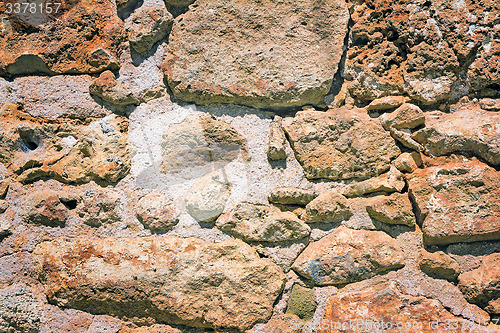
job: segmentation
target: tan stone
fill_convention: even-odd
[[[93,82],[89,87],[89,92],[93,95],[98,96],[106,101],[114,104],[123,105],[128,105],[133,104],[138,105],[140,102],[138,98],[134,96],[132,92],[125,89],[121,83],[116,81],[115,76],[110,70],[105,71],[96,79]]]
[[[424,272],[431,275],[436,276],[452,281],[456,280],[456,279],[460,273],[460,266],[455,260],[445,253],[441,251],[433,252],[429,252],[422,249],[419,264],[420,269]]]
[[[431,154],[435,156],[441,156],[456,152],[462,152],[471,153],[478,157],[482,158],[492,165],[500,165],[500,129],[500,113],[484,111],[477,107],[471,106],[462,108],[453,113],[444,113],[438,112],[426,113],[426,127],[414,133],[412,137],[421,144],[426,147]]]
[[[246,333],[298,333],[302,332],[301,328],[300,328],[303,324],[301,320],[297,316],[288,314],[279,314],[274,316],[264,325],[259,325],[260,327],[251,330]]]
[[[287,156],[286,155],[285,147],[286,139],[282,126],[282,118],[279,116],[275,116],[271,124],[269,140],[269,146],[268,150],[267,155],[270,160],[285,160]]]
[[[140,222],[147,228],[153,231],[165,232],[173,228],[179,221],[178,217],[179,213],[172,201],[170,197],[158,191],[151,191],[151,192],[141,197],[138,201],[136,206],[134,207],[135,213]]]
[[[371,217],[385,223],[394,224],[400,224],[410,226],[414,226],[416,222],[416,218],[412,210],[412,206],[407,193],[395,193],[388,196],[380,196],[375,200],[371,201],[366,207],[367,212],[369,213]]]
[[[359,281],[393,269],[398,269],[404,266],[404,255],[397,241],[383,232],[379,231],[355,230],[340,226],[331,233],[316,242],[310,243],[293,264],[292,269],[298,274],[317,285],[339,285]]]
[[[333,191],[327,191],[322,193],[308,204],[307,205],[304,213],[301,217],[304,222],[309,223],[324,222],[331,223],[335,223],[343,220],[347,220],[352,214],[348,201],[345,197],[336,191],[332,190]]]
[[[393,112],[385,113],[380,117],[382,126],[387,130],[392,129],[400,130],[401,129],[412,129],[419,126],[423,126],[425,123],[425,116],[421,109],[417,106],[413,104],[405,103],[398,108]]]
[[[415,204],[418,219],[422,226],[425,243],[443,245],[458,242],[471,242],[485,240],[500,239],[500,204],[498,200],[500,197],[499,172],[476,159],[465,162],[461,160],[456,161],[452,160],[438,166],[433,166],[423,169],[418,169],[413,173],[407,176],[410,196]]]
[[[219,217],[216,223],[217,228],[235,237],[245,241],[256,242],[269,242],[274,243],[301,239],[310,235],[310,228],[303,222],[297,218],[295,214],[288,212],[282,212],[278,209],[271,206],[260,205],[248,203],[239,203],[230,211]]]
[[[215,0],[199,0],[188,11],[176,20],[169,38],[169,48],[163,64],[163,70],[170,87],[177,98],[201,104],[224,102],[266,108],[281,108],[323,103],[323,99],[330,89],[342,55],[349,17],[347,6],[343,0],[326,0],[318,7],[313,0],[297,1],[286,0],[278,3],[270,0],[258,1],[244,1],[230,0],[223,2]]]
[[[341,190],[342,194],[348,197],[354,197],[377,192],[384,192],[388,193],[397,192],[401,192],[405,185],[401,172],[393,166],[391,166],[390,171],[377,177],[358,182],[353,183],[347,186]]]
[[[367,110],[372,111],[384,110],[388,110],[396,108],[407,102],[408,98],[404,96],[387,96],[371,101],[370,103],[367,107]]]
[[[64,226],[68,218],[69,211],[61,201],[60,198],[61,193],[59,192],[48,189],[44,189],[42,190],[38,190],[32,191],[25,196],[19,214],[24,223],[40,224],[54,227],[59,226]]]
[[[107,190],[103,189],[93,189],[85,192],[77,208],[78,215],[83,219],[84,223],[93,227],[99,227],[103,224],[110,224],[122,220],[119,211],[121,203],[120,197],[118,193],[111,189]]]
[[[500,99],[496,99],[486,98],[485,99],[481,99],[479,102],[480,107],[485,110],[490,111],[499,111],[500,109]]]
[[[268,197],[269,202],[278,204],[287,205],[294,205],[305,206],[318,196],[317,192],[313,190],[309,190],[292,187],[285,187],[272,190]]]
[[[150,318],[157,321],[201,327],[247,329],[256,323],[268,320],[271,316],[273,303],[281,292],[285,278],[280,268],[266,259],[261,259],[251,247],[238,240],[232,240],[214,244],[193,238],[159,237],[140,237],[131,239],[126,238],[76,239],[61,238],[39,244],[34,251],[33,258],[40,281],[44,284],[48,299],[56,305],[74,308],[98,314],[106,314],[138,321]]]
[[[384,172],[389,169],[391,159],[396,157],[400,154],[400,150],[390,135],[382,127],[377,120],[369,117],[365,110],[341,108],[327,112],[307,111],[298,112],[294,118],[285,118],[284,123],[284,128],[289,138],[298,160],[304,169],[307,179],[325,178],[335,180],[353,178],[366,179]]]
[[[400,171],[403,172],[407,173],[411,173],[421,166],[423,162],[420,153],[416,152],[411,152],[413,153],[403,153],[397,158],[393,161],[394,166]]]

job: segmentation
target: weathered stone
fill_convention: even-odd
[[[211,168],[224,166],[241,155],[244,159],[248,158],[248,153],[245,138],[238,133],[234,127],[222,121],[217,120],[207,115],[187,116],[181,123],[172,125],[169,128],[163,135],[163,167],[165,171],[171,173],[183,171],[190,168],[194,168],[207,165]]]
[[[76,120],[64,119],[47,120],[40,118],[34,118],[19,110],[16,105],[6,104],[0,111],[0,160],[21,183],[30,183],[42,178],[53,178],[62,182],[71,183],[82,183],[94,180],[99,183],[108,182],[116,182],[125,176],[130,168],[130,161],[126,133],[128,122],[126,118],[112,115],[85,125]]]
[[[422,271],[430,275],[440,277],[454,282],[460,273],[460,266],[455,260],[445,253],[441,251],[433,252],[432,253],[422,249],[421,253],[421,257],[419,262],[419,266]]]
[[[355,230],[340,226],[331,233],[316,242],[310,243],[293,264],[292,269],[300,275],[317,285],[339,285],[359,281],[393,269],[398,269],[404,266],[404,255],[397,241],[381,231]]]
[[[3,200],[0,199],[0,214],[3,214],[9,207],[9,205],[7,201]]]
[[[430,153],[435,156],[441,156],[456,152],[467,152],[484,159],[493,165],[500,165],[500,129],[500,113],[485,111],[473,106],[469,108],[463,108],[453,113],[444,113],[438,112],[426,113],[426,127],[414,133],[412,137],[427,148]]]
[[[172,327],[168,325],[156,324],[157,325],[147,326],[143,326],[131,329],[129,328],[123,328],[117,333],[184,333],[180,330]]]
[[[64,226],[68,217],[68,210],[60,199],[60,193],[49,189],[38,190],[28,193],[23,200],[23,204],[21,207],[20,216],[24,223],[40,224],[50,226]]]
[[[482,265],[477,269],[460,274],[458,278],[459,283],[458,286],[468,301],[478,305],[492,314],[500,314],[498,306],[498,302],[500,298],[500,253],[496,253],[484,257]]]
[[[169,51],[163,65],[163,70],[174,95],[181,99],[202,104],[221,102],[268,108],[280,108],[322,103],[325,96],[329,91],[343,51],[349,15],[345,1],[323,1],[320,6],[312,0],[297,2],[288,0],[277,3],[269,0],[245,2],[233,0],[222,2],[214,0],[198,0],[190,10],[175,21],[169,40]],[[283,20],[279,17],[288,17]]]
[[[411,98],[426,104],[434,104],[459,98],[498,82],[500,73],[493,69],[498,67],[498,28],[493,28],[498,7],[497,1],[487,0],[480,3],[439,1],[410,3],[405,0],[399,0],[394,2],[380,1],[364,2],[360,1],[352,3],[351,16],[353,23],[350,42],[347,53],[345,77],[350,84],[349,91],[354,98],[367,102],[384,96],[408,94]]]
[[[32,255],[40,281],[45,285],[47,296],[56,305],[79,309],[97,314],[107,314],[118,317],[137,318],[151,318],[157,321],[203,327],[248,329],[257,322],[267,320],[271,316],[273,303],[281,292],[285,278],[280,268],[265,259],[261,259],[251,247],[238,240],[232,240],[215,244],[192,238],[183,239],[174,237],[141,237],[133,239],[119,238],[95,239],[71,239],[61,238],[39,244]]]
[[[411,152],[413,153],[402,153],[399,157],[395,159],[393,163],[396,168],[400,171],[402,172],[411,173],[421,166],[423,162],[420,153],[416,152]]]
[[[398,108],[393,112],[385,113],[380,117],[382,126],[387,130],[392,129],[400,130],[401,129],[412,129],[419,126],[423,126],[425,123],[425,116],[421,109],[417,106],[412,104],[405,103]]]
[[[372,111],[384,110],[388,110],[396,108],[408,101],[408,98],[404,96],[387,96],[371,101],[370,103],[367,107],[367,110]]]
[[[309,223],[322,222],[335,223],[343,220],[347,220],[352,214],[348,201],[344,196],[333,190],[322,193],[308,204],[304,213],[301,218],[304,222]]]
[[[179,221],[178,217],[179,213],[177,209],[174,205],[170,197],[157,191],[152,191],[139,199],[135,208],[136,215],[140,222],[147,228],[153,231],[158,231],[163,232],[172,229]]]
[[[173,21],[173,17],[164,6],[158,5],[152,5],[150,6],[142,6],[132,14],[125,22],[125,28],[127,32],[131,47],[137,52],[143,54],[149,51],[154,44],[167,37],[171,29]]]
[[[95,79],[89,87],[89,92],[93,95],[99,96],[106,101],[114,104],[123,105],[128,105],[133,104],[138,105],[140,101],[132,92],[127,89],[119,82],[117,82],[115,76],[111,71],[107,70],[102,73],[97,79]]]
[[[451,314],[439,301],[422,296],[414,296],[403,293],[398,283],[382,278],[378,278],[348,285],[328,299],[324,315],[321,322],[326,324],[317,332],[324,333],[355,332],[369,333],[382,331],[391,332],[403,332],[444,333],[452,331],[457,332],[466,332],[470,329],[479,332],[488,332],[488,328],[481,329],[481,326],[473,322],[469,322],[458,316]],[[354,324],[353,329],[349,326],[352,321]]]
[[[82,197],[77,209],[78,215],[83,219],[84,223],[93,227],[99,227],[103,224],[111,224],[120,220],[121,218],[118,212],[120,201],[120,197],[118,193],[112,190],[88,190]]]
[[[365,179],[389,170],[390,160],[398,156],[400,151],[392,137],[381,126],[377,120],[369,117],[364,110],[341,108],[327,112],[304,111],[300,112],[293,118],[285,118],[284,123],[284,128],[289,138],[298,160],[304,169],[307,179],[326,178],[334,180],[356,178]]]
[[[418,169],[408,176],[409,194],[415,204],[418,219],[422,226],[425,243],[443,245],[458,242],[471,242],[485,240],[500,239],[500,204],[498,200],[500,196],[500,188],[499,183],[500,173],[480,161],[474,159],[466,162],[460,161],[453,161],[424,169]]]
[[[401,192],[405,186],[405,183],[401,173],[395,166],[391,166],[389,172],[381,175],[377,177],[369,179],[359,182],[353,183],[342,189],[341,193],[348,197],[354,197],[377,192],[384,192],[388,193],[397,192]]]
[[[9,220],[5,219],[2,217],[0,217],[0,238],[2,238],[11,234],[12,232],[12,225]]]
[[[216,224],[219,229],[237,238],[240,238],[245,241],[256,242],[267,242],[274,243],[301,239],[310,235],[310,228],[303,222],[297,218],[295,214],[288,212],[282,212],[277,208],[270,206],[247,203],[239,203],[230,211],[219,217]]]
[[[305,321],[308,321],[312,319],[316,310],[317,304],[315,300],[314,290],[309,288],[305,288],[298,284],[294,284],[288,303],[286,311],[286,314],[296,315],[296,316]]]
[[[271,124],[269,140],[269,146],[268,150],[267,155],[270,160],[285,160],[287,156],[286,155],[285,147],[286,139],[282,126],[282,118],[279,116],[275,116]]]
[[[230,196],[231,192],[231,186],[223,169],[219,169],[202,177],[192,186],[186,195],[185,202],[188,213],[199,222],[213,222],[222,214],[226,203]]]
[[[16,283],[0,290],[0,331],[12,333],[38,333],[40,324],[43,317],[43,295],[33,289],[25,284]]]
[[[304,206],[310,203],[314,199],[318,196],[317,192],[313,190],[307,190],[298,188],[290,187],[284,187],[272,190],[268,197],[269,202],[278,204],[287,205],[295,205]]]
[[[117,68],[121,42],[125,42],[125,34],[122,21],[118,18],[114,4],[108,1],[94,0],[76,1],[64,3],[59,10],[51,15],[51,19],[40,25],[34,26],[27,22],[22,22],[14,15],[8,15],[2,14],[2,18],[8,22],[7,27],[0,36],[0,75],[20,75],[44,73],[49,74],[74,73],[94,73],[113,68]],[[0,6],[0,13],[7,13],[4,1]]]
[[[42,320],[38,333],[74,333],[78,332],[115,333],[122,333],[122,330],[125,326],[120,320],[109,316],[99,315],[93,315],[89,313],[71,309],[67,309],[63,310],[56,306],[44,304]]]
[[[371,217],[382,222],[392,224],[400,224],[410,226],[414,226],[416,222],[416,218],[412,210],[412,206],[407,193],[395,193],[388,196],[381,196],[376,200],[370,202],[366,207],[367,212],[369,213]]]
[[[259,327],[252,329],[247,333],[298,333],[302,332],[300,327],[302,323],[298,317],[293,315],[287,314],[272,315],[274,316],[264,325],[258,325]]]
[[[482,109],[489,111],[499,111],[500,109],[500,99],[494,99],[486,98],[480,100],[479,104]]]

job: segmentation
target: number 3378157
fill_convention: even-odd
[[[6,9],[4,13],[9,14],[32,13],[30,14],[43,13],[50,14],[58,12],[62,4],[62,3],[49,2],[45,3],[27,3],[6,3]]]

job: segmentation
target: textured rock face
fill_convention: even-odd
[[[40,244],[35,250],[34,257],[37,272],[46,289],[48,298],[60,306],[72,307],[92,312],[130,318],[145,318],[204,327],[248,328],[257,322],[267,320],[271,315],[273,303],[282,290],[284,275],[279,268],[266,259],[260,259],[256,252],[240,241],[232,240],[217,244],[213,244],[192,238],[182,239],[173,237],[161,238],[148,237],[131,239],[58,239]]]
[[[165,232],[171,229],[179,222],[178,215],[179,213],[175,205],[173,204],[171,199],[166,195],[157,191],[154,191],[147,194],[139,199],[135,208],[136,215],[140,222],[147,228],[153,231]]]
[[[122,22],[118,17],[113,3],[101,0],[85,0],[64,3],[58,12],[49,22],[35,27],[22,22],[14,17],[2,14],[2,18],[6,28],[0,33],[0,75],[13,75],[39,73],[57,74],[64,73],[94,73],[109,69],[118,67],[118,59],[120,51],[120,44],[126,40]],[[1,6],[1,13],[7,13],[5,2]]]
[[[452,281],[456,280],[456,279],[460,273],[460,266],[455,260],[445,253],[441,251],[433,252],[433,253],[422,250],[421,252],[422,258],[420,259],[419,266],[422,271],[428,274],[446,279]]]
[[[269,202],[274,203],[286,205],[295,205],[304,206],[308,204],[318,196],[318,193],[312,190],[307,190],[298,188],[286,187],[284,188],[276,188],[269,194],[268,198]]]
[[[269,146],[268,150],[267,155],[270,160],[285,160],[287,156],[286,155],[285,146],[286,138],[282,126],[282,118],[279,116],[275,116],[271,125],[269,140]]]
[[[237,158],[240,154],[246,158],[247,154],[246,140],[230,125],[224,122],[205,115],[201,116],[189,116],[180,123],[172,125],[163,135],[163,167],[166,172],[173,172],[186,171],[186,168],[192,168],[201,167],[209,165],[210,168],[222,166]]]
[[[397,192],[401,192],[405,185],[401,172],[395,167],[391,166],[390,170],[388,173],[356,183],[351,184],[341,191],[346,197],[354,197],[372,193],[377,192],[384,192],[388,193]]]
[[[401,268],[404,264],[402,251],[397,241],[380,231],[353,230],[342,226],[316,242],[311,243],[297,259],[292,267],[298,274],[317,285],[345,284],[359,281],[389,270]]]
[[[39,190],[29,193],[25,198],[20,215],[22,219],[25,223],[30,223],[46,225],[55,227],[56,226],[64,226],[65,223],[68,217],[68,210],[61,201],[60,196],[62,194],[51,190]]]
[[[351,17],[354,23],[346,62],[346,77],[350,82],[349,90],[352,95],[361,100],[369,101],[383,96],[407,94],[423,103],[431,104],[456,98],[498,83],[500,75],[494,68],[498,68],[499,55],[498,38],[498,29],[491,29],[498,16],[498,2],[491,0],[479,2],[421,1],[413,3],[405,0],[391,2],[374,0],[353,5]]]
[[[327,112],[305,111],[297,113],[296,117],[285,119],[284,124],[285,130],[290,139],[293,148],[299,161],[303,167],[306,175],[309,179],[326,178],[334,180],[356,178],[364,179],[377,175],[389,169],[391,159],[399,155],[400,151],[389,133],[385,131],[377,121],[372,119],[362,110],[350,110],[342,108]]]
[[[328,191],[322,193],[308,204],[307,205],[304,213],[301,218],[307,223],[323,222],[334,223],[348,219],[352,214],[348,201],[344,196],[334,191]]]
[[[491,314],[500,315],[500,309],[499,305],[500,295],[500,254],[496,253],[485,257],[481,266],[474,270],[461,274],[458,279],[459,281],[459,288],[469,302],[476,304],[483,308]]]
[[[414,226],[416,222],[416,218],[412,210],[412,206],[407,193],[402,194],[398,193],[395,193],[389,196],[381,196],[367,205],[366,209],[370,216],[382,222],[393,224],[400,224],[410,226]]]
[[[39,332],[39,328],[42,317],[43,309],[43,297],[38,293],[25,284],[13,284],[13,285],[0,289],[0,331],[4,332],[23,333],[34,333]]]
[[[113,191],[99,190],[88,190],[82,197],[77,210],[79,216],[83,219],[84,223],[93,227],[99,227],[103,224],[110,224],[119,221],[121,218],[119,214],[120,199],[117,193]]]
[[[367,333],[379,331],[383,326],[387,332],[420,332],[431,333],[435,332],[444,333],[451,330],[465,332],[470,328],[481,330],[479,325],[471,326],[472,324],[448,312],[439,301],[420,296],[413,296],[405,294],[401,291],[397,283],[379,278],[375,280],[349,285],[328,299],[323,318],[324,326],[318,332],[325,333],[352,332],[360,332]],[[445,325],[450,322],[457,325],[455,329]],[[354,326],[349,325],[354,321]],[[402,325],[398,328],[398,322]],[[407,323],[411,326],[403,326]],[[487,332],[486,328],[483,332]]]
[[[98,182],[115,182],[124,177],[128,172],[130,165],[126,134],[128,123],[125,118],[112,115],[86,125],[80,124],[75,121],[58,119],[52,121],[48,121],[41,118],[34,118],[18,110],[17,106],[6,104],[0,111],[0,130],[2,134],[0,141],[0,160],[22,183],[29,183],[42,178],[54,178],[60,181],[70,183],[82,183],[91,180]]]
[[[500,114],[496,112],[489,112],[476,108],[470,109],[462,109],[450,114],[437,112],[426,115],[426,127],[413,134],[413,138],[427,148],[432,155],[436,156],[440,156],[455,152],[462,152],[471,153],[485,160],[493,165],[500,165]]]
[[[310,228],[303,222],[297,218],[295,214],[288,212],[282,212],[278,209],[271,206],[258,205],[247,203],[240,203],[234,209],[220,217],[217,221],[216,226],[221,230],[245,241],[258,242],[269,242],[273,243],[301,239],[310,235]]]
[[[328,93],[342,55],[349,16],[344,0],[329,0],[317,2],[311,0],[296,2],[288,0],[278,2],[268,1],[250,1],[232,0],[223,2],[212,0],[200,0],[184,15],[175,21],[169,41],[169,51],[163,64],[163,70],[170,86],[176,97],[201,104],[220,102],[226,102],[266,108],[280,108],[322,103],[323,97]]]
[[[413,174],[409,175],[409,193],[416,205],[419,220],[423,224],[422,229],[426,243],[443,245],[458,242],[469,242],[496,239],[500,239],[500,205],[498,200],[500,196],[499,173],[492,168],[481,162],[474,159],[467,162],[458,161],[416,170]]]

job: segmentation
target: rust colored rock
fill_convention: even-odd
[[[306,205],[305,213],[301,217],[304,222],[309,223],[323,222],[330,223],[334,223],[349,219],[352,214],[351,209],[347,200],[343,195],[333,190],[320,193],[316,198]]]
[[[441,251],[433,252],[432,253],[422,249],[421,253],[421,257],[419,262],[419,266],[422,271],[432,276],[440,277],[454,282],[460,273],[460,266],[455,260],[445,253]]]
[[[210,170],[217,167],[224,166],[241,155],[244,159],[248,159],[248,152],[246,140],[242,135],[238,133],[234,127],[223,121],[217,120],[207,115],[192,115],[185,118],[181,123],[171,125],[163,135],[163,168],[165,172],[172,173],[184,171],[193,168],[208,166]]]
[[[317,285],[339,285],[363,280],[387,271],[404,267],[404,258],[403,253],[397,241],[381,231],[355,230],[340,226],[331,233],[316,242],[310,243],[293,264],[292,269],[298,274]]]
[[[414,226],[416,222],[416,218],[412,210],[412,206],[407,193],[395,193],[388,196],[380,196],[375,200],[370,202],[366,207],[366,209],[370,216],[382,222],[390,224],[398,224],[410,226]]]
[[[113,183],[124,177],[130,169],[130,161],[127,143],[126,131],[128,126],[128,120],[122,117],[111,115],[86,125],[77,120],[65,119],[48,120],[32,117],[19,110],[16,105],[6,104],[0,110],[0,130],[4,132],[0,139],[0,160],[21,183],[30,183],[39,179],[52,178],[67,183],[82,183],[94,180],[99,183]]]
[[[471,242],[485,240],[500,239],[500,203],[498,199],[500,195],[500,172],[477,160],[473,159],[467,162],[459,161],[449,161],[448,163],[417,170],[408,176],[409,193],[417,209],[417,217],[422,225],[424,239],[427,244],[434,244],[443,245],[458,242]]]
[[[54,227],[57,226],[64,226],[68,217],[68,208],[61,202],[60,197],[61,193],[49,189],[45,190],[40,190],[34,191],[25,196],[21,210],[20,215],[24,223],[40,224]]]
[[[108,69],[118,69],[120,50],[120,46],[126,39],[122,21],[118,18],[114,4],[104,0],[65,1],[56,15],[50,20],[44,24],[35,27],[19,21],[13,16],[7,17],[5,3],[0,4],[0,12],[7,23],[7,28],[0,32],[0,75],[20,75],[42,73],[52,74],[95,73]]]
[[[356,332],[369,333],[381,331],[393,333],[408,332],[436,333],[457,332],[469,332],[469,329],[479,332],[488,332],[488,327],[482,329],[480,325],[465,320],[448,312],[439,301],[420,296],[413,296],[403,293],[398,283],[381,278],[377,278],[347,286],[328,299],[324,315],[321,322],[325,325],[317,332],[324,333]]]
[[[240,203],[231,210],[218,218],[216,225],[219,229],[235,237],[245,241],[256,242],[265,242],[276,243],[301,239],[309,236],[311,230],[307,225],[296,217],[296,215],[290,212],[282,212],[277,208],[270,206],[247,203]]]
[[[478,305],[483,308],[488,312],[492,314],[499,315],[500,313],[498,305],[500,298],[500,253],[496,253],[484,257],[482,264],[479,268],[461,274],[458,278],[459,283],[458,286],[468,301]]]
[[[267,155],[270,160],[286,160],[286,153],[285,148],[286,138],[282,126],[282,118],[279,116],[275,116],[271,124],[270,134],[269,139],[269,146],[268,150]]]
[[[249,246],[237,239],[215,244],[193,238],[161,237],[139,237],[137,238],[75,239],[61,238],[39,244],[34,250],[33,258],[39,279],[45,286],[48,299],[58,306],[70,307],[98,314],[104,314],[138,321],[149,320],[200,327],[248,329],[256,323],[268,320],[271,316],[274,302],[281,292],[285,277],[280,268],[268,260],[262,258]]]
[[[426,104],[432,104],[449,101],[498,83],[500,78],[500,73],[495,69],[499,67],[498,29],[494,23],[500,11],[497,0],[489,0],[478,2],[423,1],[412,3],[406,0],[388,1],[353,1],[351,18],[354,22],[351,32],[352,36],[347,54],[345,77],[350,83],[349,92],[354,98],[367,102],[384,96],[408,94],[412,98]]]
[[[176,97],[199,104],[216,103],[232,103],[261,108],[281,108],[323,103],[323,99],[330,89],[343,52],[349,17],[347,6],[343,0],[327,0],[320,3],[310,0],[297,2],[289,0],[277,2],[268,0],[260,1],[248,1],[230,0],[223,2],[215,0],[198,0],[185,14],[175,20],[169,40],[169,48],[162,67],[169,85]]]
[[[400,155],[400,150],[388,132],[384,130],[377,120],[369,117],[365,110],[341,108],[327,112],[309,111],[298,112],[294,118],[285,118],[284,123],[284,128],[289,138],[298,160],[304,169],[307,179],[325,178],[335,180],[352,178],[365,179],[381,174],[390,168],[390,160]]]
[[[435,156],[442,156],[455,152],[462,152],[471,153],[478,157],[485,159],[489,163],[496,166],[500,165],[500,120],[500,113],[485,111],[471,105],[470,107],[465,107],[453,113],[447,113],[435,112],[426,114],[426,127],[413,134],[413,138],[427,148],[430,153]]]

